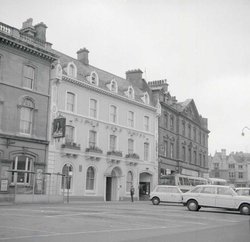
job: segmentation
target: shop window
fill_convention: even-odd
[[[12,164],[12,170],[14,170],[14,172],[12,172],[12,180],[11,178],[12,183],[15,183],[28,185],[30,184],[31,176],[31,172],[33,168],[33,162],[31,158],[23,155],[19,155],[21,156],[16,156]]]

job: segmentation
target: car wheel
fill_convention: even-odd
[[[157,197],[153,197],[152,200],[153,205],[158,205],[160,203],[160,199]]]
[[[190,212],[191,211],[198,211],[200,207],[198,205],[197,201],[193,200],[189,200],[187,204],[187,206]]]
[[[240,209],[240,213],[244,215],[250,215],[250,205],[246,204],[242,204],[244,205],[241,205]]]

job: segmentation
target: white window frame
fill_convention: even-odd
[[[134,139],[129,138],[128,141],[128,154],[133,154],[134,152]]]
[[[150,132],[148,131],[150,131],[150,127],[149,129],[150,125],[150,120],[149,116],[144,116],[144,131]]]
[[[89,100],[89,116],[92,118],[97,119],[98,115],[98,101],[96,99],[92,98]],[[92,102],[93,100],[95,104],[95,107],[94,108],[91,106]],[[92,115],[93,114],[95,115]]]
[[[109,150],[112,151],[117,151],[117,136],[113,134],[112,133],[109,137]],[[112,142],[111,144],[112,140],[112,137],[116,137],[114,139],[114,147],[112,147]]]
[[[135,124],[135,115],[133,111],[128,111],[128,126],[134,128]]]
[[[18,182],[18,172],[13,172],[12,175],[11,182],[15,184],[19,184],[30,185],[31,183],[31,173],[28,172],[31,172],[33,169],[33,159],[31,157],[20,154],[16,156],[12,164],[12,169],[16,171],[18,171],[18,161],[19,163],[18,157],[22,157],[20,156],[26,157],[25,162],[25,167],[24,171],[27,171],[27,174],[26,172],[22,175],[24,175],[24,181],[22,182]],[[19,174],[20,176],[20,173]]]
[[[98,72],[92,71],[89,78],[90,83],[97,86],[99,85],[99,77],[97,73]],[[96,79],[94,81],[93,79],[94,75]]]
[[[96,168],[93,166],[89,166],[86,171],[86,191],[93,191],[95,190],[96,178]],[[88,174],[89,169],[92,169],[93,171],[93,177],[89,177]],[[90,186],[87,185],[92,185]]]
[[[117,106],[113,105],[110,105],[109,108],[109,121],[112,123],[117,123],[118,121],[118,110]],[[116,112],[112,113],[112,108],[114,107],[113,111],[114,111]]]
[[[149,142],[144,142],[144,161],[149,161],[150,157],[150,146]],[[147,145],[147,150],[146,148]]]
[[[75,127],[71,125],[66,125],[65,130],[65,142],[68,143],[74,143],[75,141]],[[68,132],[70,127],[72,131],[72,137],[66,137],[69,136],[69,132],[68,134],[67,130]]]
[[[33,100],[28,97],[25,97],[22,102],[20,109],[20,133],[26,135],[31,135],[33,130],[34,113],[35,105]],[[26,116],[24,112],[25,112],[26,109],[29,113],[29,118],[27,119],[24,118],[24,114]],[[28,124],[29,128],[28,132],[24,132],[26,131],[24,130],[26,125],[24,124]]]
[[[75,62],[69,62],[67,66],[67,75],[70,77],[76,78],[77,74],[77,68],[75,64],[73,63]],[[71,71],[72,69],[72,73]]]
[[[32,90],[34,89],[35,75],[35,68],[33,66],[29,65],[24,65],[23,70],[23,88],[27,89]],[[32,70],[33,72],[33,76],[26,75],[26,69],[28,73],[28,70]],[[28,81],[30,84],[31,85],[27,85]]]
[[[73,113],[77,112],[76,111],[76,94],[70,91],[67,91],[66,94],[66,111]],[[73,103],[69,103],[69,94],[72,94],[73,98]],[[73,110],[70,110],[72,109],[67,107],[69,107],[70,104],[73,108]]]
[[[90,148],[98,147],[97,140],[98,140],[97,136],[98,137],[97,131],[93,130],[89,130],[88,144],[89,148]],[[94,137],[94,142],[93,142],[90,140],[91,136],[91,133],[95,134]],[[90,145],[93,143],[94,145]]]

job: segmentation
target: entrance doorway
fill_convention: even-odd
[[[112,187],[112,177],[106,177],[106,201],[111,201]]]
[[[140,174],[139,189],[139,200],[148,200],[150,195],[150,190],[152,182],[151,183],[152,177],[152,175],[146,172]]]
[[[109,168],[106,172],[106,192],[105,190],[106,197],[106,201],[119,201],[120,199],[120,195],[119,193],[121,181],[120,182],[122,173],[120,168],[118,167],[113,167],[115,168],[110,167]]]

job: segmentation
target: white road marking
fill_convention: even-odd
[[[76,232],[58,233],[42,235],[23,236],[9,237],[4,238],[0,238],[0,241],[9,240],[15,240],[29,238],[49,237],[72,235],[88,234],[101,233],[108,233],[113,232],[132,231],[137,231],[148,230],[161,229],[165,229],[175,227],[179,227],[177,226],[162,226],[160,227],[156,227],[138,228],[131,228],[119,229],[101,230],[83,231]]]

